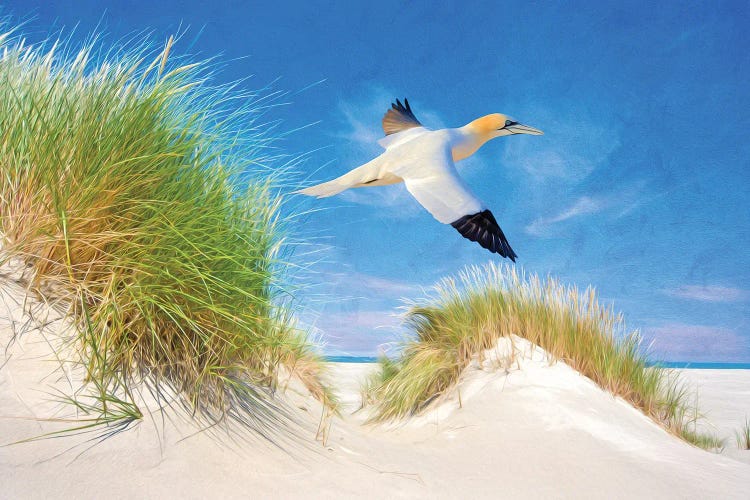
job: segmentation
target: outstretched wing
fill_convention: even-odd
[[[474,214],[466,215],[451,223],[465,238],[477,242],[483,247],[494,253],[497,253],[504,257],[510,258],[514,263],[517,256],[509,244],[502,230],[493,215],[489,210],[484,210]]]
[[[386,136],[393,134],[412,128],[422,126],[413,113],[406,98],[403,105],[397,98],[396,103],[392,103],[391,108],[385,114],[382,120],[383,129]]]
[[[404,179],[406,187],[422,206],[430,212],[439,222],[452,225],[464,237],[479,244],[491,252],[497,253],[514,261],[517,256],[510,246],[503,232],[493,215],[471,191],[457,172],[449,150],[445,148],[436,148],[432,154],[425,155],[426,163],[418,168],[411,168],[400,174]]]

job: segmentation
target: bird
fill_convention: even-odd
[[[403,182],[411,195],[440,223],[449,224],[463,236],[490,251],[515,262],[517,256],[492,213],[472,192],[458,173],[455,164],[471,156],[489,140],[499,137],[520,134],[543,135],[542,131],[520,123],[501,113],[490,114],[476,119],[462,127],[434,130],[424,127],[414,114],[408,101],[405,97],[403,103],[397,98],[382,118],[382,125],[385,136],[377,142],[385,151],[374,159],[333,180],[301,189],[295,192],[319,198],[329,197],[351,188],[391,185]]]

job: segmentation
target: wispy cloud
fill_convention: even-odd
[[[382,295],[408,295],[420,290],[422,288],[417,284],[397,280],[384,278],[362,273],[351,273],[337,275],[340,283],[356,284],[357,286]]]
[[[401,323],[400,311],[395,305],[401,303],[402,298],[422,295],[424,287],[419,284],[400,279],[353,271],[333,269],[318,272],[315,280],[322,285],[318,289],[319,296],[315,301],[315,307],[305,312],[300,319],[301,324],[320,337],[325,346],[324,350],[329,354],[374,355],[387,349],[388,345],[403,338],[405,330]]]
[[[353,271],[324,271],[315,276],[315,280],[320,283],[325,283],[325,287],[335,292],[338,297],[347,296],[351,298],[359,298],[385,300],[391,299],[395,300],[405,297],[410,297],[418,293],[424,288],[420,284]],[[321,291],[325,294],[326,290]]]
[[[353,145],[364,151],[378,153],[383,150],[376,142],[384,136],[381,123],[382,117],[397,97],[403,101],[403,97],[382,87],[373,85],[366,90],[367,94],[366,98],[341,100],[338,104],[337,109],[340,116],[338,129],[334,132],[335,137],[347,139]],[[412,101],[411,104],[417,117],[426,127],[436,129],[445,127],[443,120],[438,113]]]
[[[551,226],[568,220],[577,217],[597,213],[604,209],[608,204],[606,200],[587,196],[580,196],[573,204],[554,216],[538,218],[526,227],[525,231],[529,234],[536,236],[545,236],[549,235]]]
[[[389,350],[404,337],[405,331],[401,323],[401,318],[391,310],[358,310],[360,311],[323,313],[315,322],[314,327],[320,335],[324,345],[325,352],[329,354],[360,355],[374,355]]]
[[[650,348],[651,358],[664,361],[725,362],[746,362],[750,357],[750,338],[739,335],[735,330],[713,326],[684,324],[675,322],[645,329],[643,335],[645,346]]]
[[[520,166],[526,173],[531,181],[537,183],[551,181],[558,182],[562,181],[574,184],[582,181],[598,167],[605,164],[611,153],[619,147],[620,143],[619,131],[601,123],[593,117],[561,115],[553,116],[542,110],[530,113],[536,118],[530,125],[541,127],[545,132],[544,139],[507,141],[503,157],[504,163],[510,166]]]
[[[684,285],[677,288],[669,290],[663,290],[667,295],[696,301],[721,303],[722,302],[733,302],[744,301],[750,299],[750,292],[746,290],[731,287],[717,286],[693,285]]]
[[[343,127],[337,131],[336,136],[348,140],[350,145],[354,145],[359,148],[374,155],[382,149],[376,141],[382,137],[382,132],[379,128],[378,121],[373,119],[377,112],[373,112],[372,105],[368,106],[355,106],[346,101],[340,101],[338,108],[341,114]]]
[[[556,235],[556,225],[572,219],[597,214],[601,212],[609,212],[610,217],[617,218],[624,217],[637,205],[647,198],[647,184],[644,180],[636,179],[626,185],[618,186],[616,190],[594,195],[584,195],[580,196],[564,208],[560,209],[553,215],[539,217],[525,227],[527,234],[539,237],[551,237]]]

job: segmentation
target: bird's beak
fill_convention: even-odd
[[[522,134],[539,135],[543,135],[542,131],[526,125],[518,123],[515,123],[504,128],[512,134]]]

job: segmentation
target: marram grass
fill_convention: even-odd
[[[72,401],[108,424],[114,412],[126,419],[141,417],[129,393],[134,382],[147,380],[149,387],[177,392],[191,411],[218,421],[229,415],[258,426],[281,421],[271,397],[281,367],[296,372],[319,399],[330,406],[335,403],[319,378],[322,362],[304,336],[295,328],[281,292],[281,279],[285,266],[278,256],[284,233],[278,222],[281,200],[275,191],[277,175],[268,178],[267,144],[274,134],[261,124],[262,96],[208,86],[211,75],[199,64],[173,64],[169,58],[172,38],[160,52],[144,47],[103,55],[86,48],[73,55],[63,54],[65,47],[34,48],[6,35],[0,37],[0,233],[6,257],[19,257],[34,270],[32,286],[44,296],[66,304],[81,333],[72,343],[94,389],[91,402]]]
[[[744,422],[742,426],[735,433],[735,437],[738,448],[744,450],[750,450],[750,418],[746,417]]]
[[[495,345],[499,337],[515,334],[543,348],[555,359],[562,360],[609,392],[625,399],[672,432],[695,444],[712,447],[715,441],[694,431],[694,424],[697,414],[687,402],[690,395],[673,373],[659,368],[649,368],[639,348],[640,339],[636,332],[626,333],[621,315],[615,315],[611,308],[600,305],[592,287],[580,292],[576,287],[564,286],[554,279],[541,280],[538,276],[521,274],[512,267],[490,263],[483,267],[469,267],[456,278],[443,279],[436,287],[433,298],[411,305],[406,314],[405,323],[415,334],[414,339],[406,341],[398,359],[381,361],[381,372],[368,382],[366,397],[374,406],[374,420],[398,419],[417,413],[456,384],[460,374],[474,356]]]

